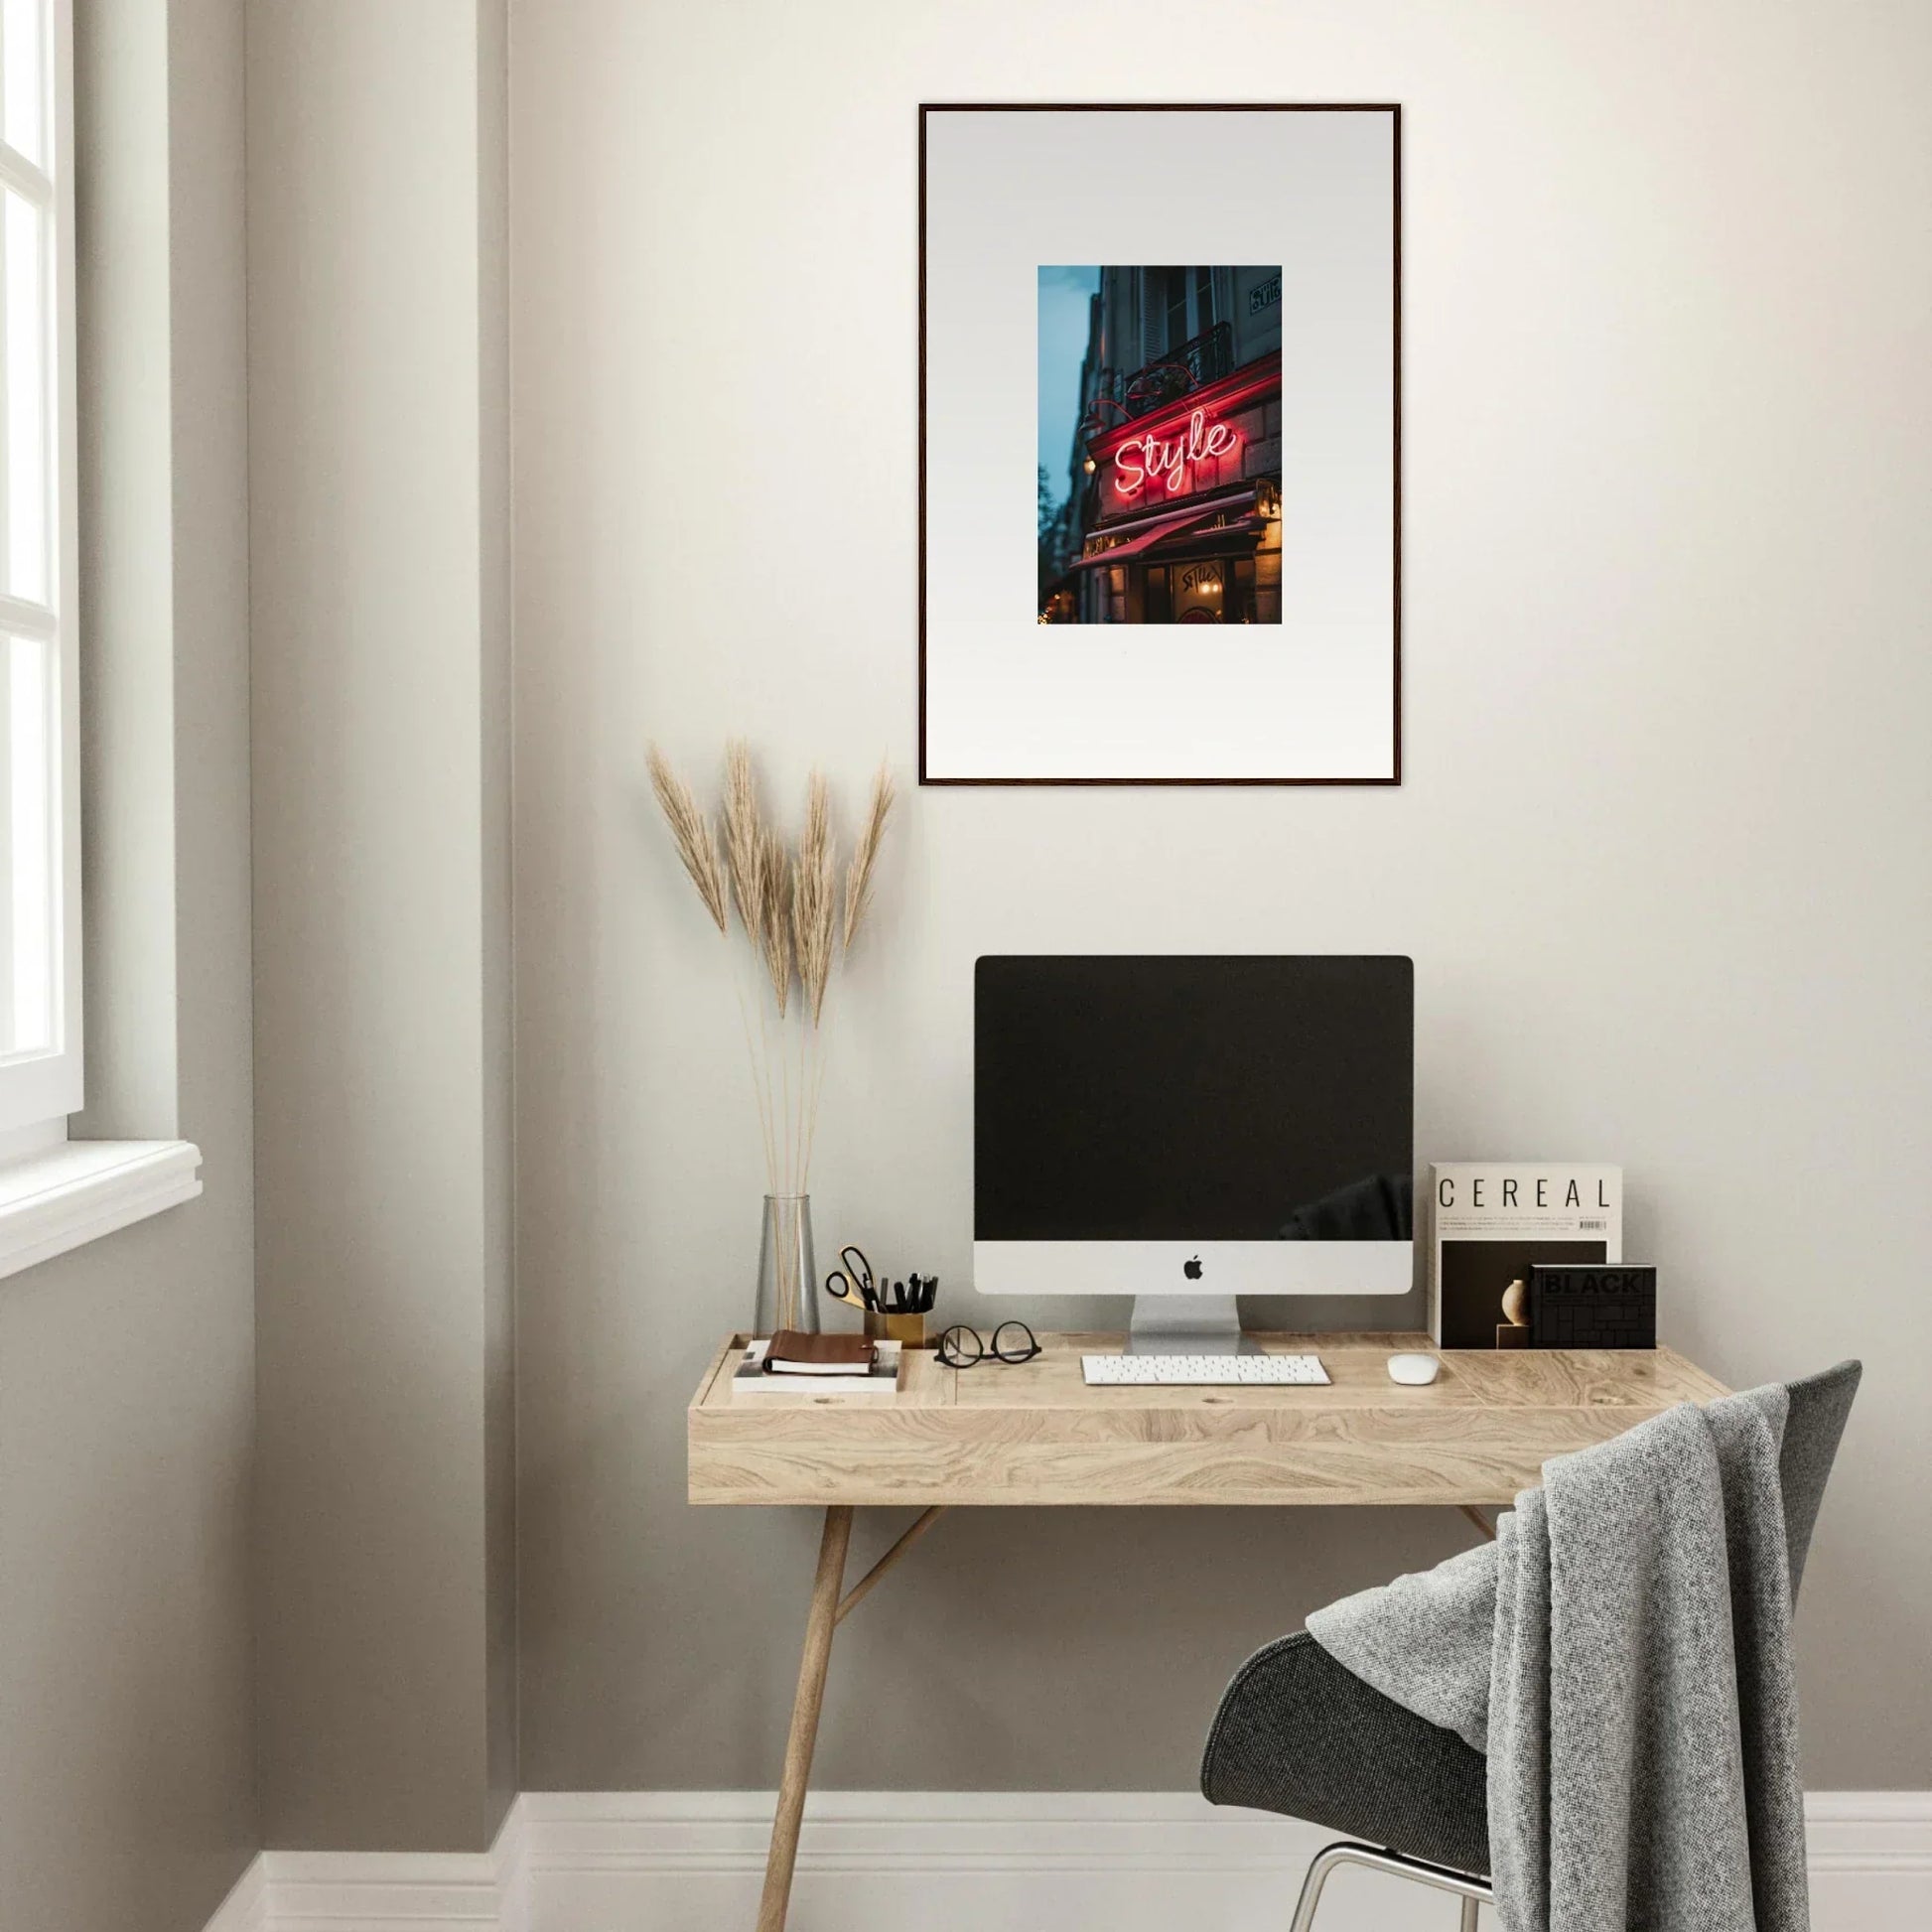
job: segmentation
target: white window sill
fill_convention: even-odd
[[[0,1277],[11,1275],[202,1194],[200,1149],[183,1141],[67,1142],[0,1166]]]

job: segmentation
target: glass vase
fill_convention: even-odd
[[[809,1194],[765,1195],[753,1334],[766,1338],[784,1327],[813,1334],[821,1329]]]

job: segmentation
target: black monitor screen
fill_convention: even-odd
[[[1407,957],[986,956],[976,964],[975,1237],[982,1240],[1382,1240],[1411,1238],[1413,968]]]

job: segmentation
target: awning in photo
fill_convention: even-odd
[[[1122,562],[1143,552],[1161,540],[1207,521],[1219,510],[1196,510],[1182,512],[1155,523],[1128,540],[1096,555],[1079,559],[1071,568],[1078,569]]]

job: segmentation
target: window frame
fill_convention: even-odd
[[[1198,337],[1212,328],[1216,322],[1218,305],[1215,287],[1216,270],[1210,266],[1197,266],[1192,269],[1194,323],[1193,336]]]
[[[1163,312],[1165,340],[1162,354],[1172,355],[1189,340],[1189,271],[1184,267],[1167,267],[1163,273]]]
[[[65,1138],[67,1117],[80,1110],[84,1097],[79,749],[77,442],[71,0],[41,0],[45,169],[0,139],[0,185],[33,203],[43,212],[43,276],[52,308],[42,349],[47,382],[49,609],[0,591],[0,636],[23,635],[46,639],[57,670],[58,729],[49,736],[51,808],[54,812],[51,924],[60,952],[54,976],[54,1044],[45,1050],[0,1062],[0,1134],[11,1139],[38,1129],[49,1142]]]

